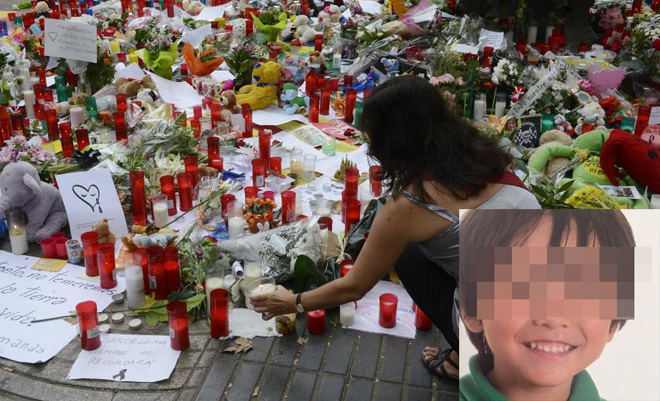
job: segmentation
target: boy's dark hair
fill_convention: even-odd
[[[621,210],[500,210],[476,209],[465,213],[460,222],[459,277],[460,316],[476,316],[476,288],[468,288],[468,282],[476,280],[470,278],[476,277],[473,267],[478,265],[475,258],[479,257],[483,266],[483,255],[476,255],[475,249],[480,248],[513,247],[521,246],[538,226],[543,218],[549,218],[552,222],[551,234],[547,247],[566,247],[569,230],[577,230],[577,240],[576,247],[618,247],[635,249],[635,242],[632,229]],[[482,356],[486,353],[482,334],[472,332],[466,327],[470,340]],[[616,326],[619,331],[627,320],[613,320],[611,328]],[[494,269],[494,265],[486,267]],[[634,252],[630,256],[634,259]]]
[[[476,195],[490,183],[499,181],[512,159],[509,154],[500,148],[495,140],[482,136],[474,126],[456,115],[434,86],[421,77],[403,76],[391,79],[376,88],[365,102],[360,126],[370,140],[369,153],[381,163],[384,173],[383,177],[389,184],[387,192],[398,196],[405,187],[412,184],[417,195],[427,202],[432,201],[423,187],[424,175],[432,177],[460,200]]]

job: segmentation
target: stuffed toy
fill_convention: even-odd
[[[309,17],[303,15],[299,15],[294,21],[291,28],[295,31],[294,37],[299,40],[304,44],[308,43],[314,40],[316,34],[317,34],[316,30],[309,26],[310,21]]]
[[[222,117],[224,121],[231,122],[233,114],[237,114],[241,112],[241,107],[237,105],[236,94],[233,90],[226,90],[221,93],[220,101],[222,108]]]
[[[165,247],[173,243],[179,235],[169,228],[163,228],[156,231],[151,227],[136,225],[131,226],[131,233],[123,235],[121,239],[124,246],[129,250],[134,250],[138,248],[145,248],[154,245],[159,245]]]
[[[45,1],[40,1],[35,5],[34,9],[34,13],[38,16],[44,15],[44,16],[50,12],[50,9],[48,5]]]
[[[553,175],[567,166],[575,155],[575,150],[571,147],[572,143],[571,138],[561,131],[557,130],[550,130],[541,135],[540,140],[540,146],[529,153],[529,169],[547,176]]]
[[[87,105],[85,99],[90,95],[80,92],[82,93],[77,93],[72,95],[71,98],[69,98],[68,102],[70,106],[83,106]]]
[[[149,90],[156,91],[157,89],[156,85],[152,79],[150,75],[146,75],[142,80],[138,80],[122,78],[117,79],[115,83],[115,87],[119,93],[126,94],[129,98],[137,95],[140,90],[144,88]]]
[[[294,114],[305,107],[306,107],[306,103],[304,98],[298,95],[298,89],[296,85],[292,83],[285,83],[280,98],[285,104],[282,106],[285,112],[290,115]]]
[[[98,235],[98,244],[106,243],[110,243],[114,244],[116,242],[116,238],[114,234],[110,230],[108,219],[104,219],[93,226],[92,231],[95,231]]]
[[[37,169],[28,162],[21,161],[7,164],[0,174],[0,187],[2,191],[0,198],[0,218],[5,218],[5,212],[11,208],[21,208],[27,217],[26,233],[28,242],[39,242],[57,232],[67,223],[67,217],[65,209],[60,193],[53,185],[42,182],[39,177]]]
[[[660,151],[647,142],[643,140],[618,129],[614,129],[611,133],[609,138],[605,143],[602,149],[600,157],[600,164],[604,172],[613,185],[619,185],[619,178],[625,177],[624,173],[617,169],[617,166],[622,168],[628,175],[643,187],[646,187],[655,193],[660,193]]]
[[[384,57],[380,60],[383,66],[388,74],[388,75],[392,76],[399,72],[400,67],[400,63],[398,59],[388,59]]]
[[[269,106],[273,101],[277,99],[277,95],[280,78],[281,67],[277,62],[269,61],[264,63],[260,62],[255,65],[252,74],[252,84],[243,86],[239,91],[237,95],[237,100],[239,104],[249,104],[253,110],[263,109]]]
[[[574,132],[572,125],[568,122],[563,114],[557,114],[554,119],[555,129],[563,132],[567,135],[571,136],[575,133]]]
[[[605,125],[604,116],[605,118],[605,111],[598,102],[594,101],[586,104],[579,110],[581,117],[578,118],[578,124],[575,131],[577,135],[581,135],[597,128]]]
[[[322,53],[318,51],[313,51],[308,57],[308,62],[310,65],[317,65],[319,66],[317,72],[324,73],[326,72],[327,68],[325,64],[326,60]]]
[[[322,32],[333,23],[338,23],[341,18],[341,14],[340,10],[338,6],[333,4],[326,6],[323,10],[319,12],[317,25],[315,25],[315,29]]]
[[[184,0],[183,3],[184,10],[190,15],[192,16],[196,16],[201,12],[204,7],[204,5],[199,1],[194,1]]]

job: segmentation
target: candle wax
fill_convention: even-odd
[[[344,326],[350,326],[354,324],[355,308],[354,304],[350,304],[340,305],[340,323]]]
[[[159,202],[161,203],[156,203],[153,207],[154,225],[157,227],[164,227],[168,222],[168,204],[165,202]]]
[[[26,238],[26,234],[25,230],[22,230],[22,233],[9,235],[12,253],[16,255],[21,255],[27,252],[29,248],[28,243]]]

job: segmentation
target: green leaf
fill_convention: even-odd
[[[571,188],[575,181],[576,180],[571,180],[561,185],[557,191],[559,193],[563,192]]]
[[[204,293],[200,293],[196,295],[187,299],[186,298],[187,310],[189,311],[201,305],[201,304],[205,299],[206,297]]]
[[[188,291],[184,292],[172,293],[168,295],[168,301],[171,302],[186,300],[195,296],[197,293],[193,291]]]
[[[311,289],[319,287],[327,283],[327,280],[322,273],[317,267],[315,263],[308,257],[304,255],[301,255],[297,257],[294,268],[294,291],[297,293],[303,292]]]
[[[145,320],[150,326],[156,326],[159,321],[158,315],[155,313],[147,313]]]

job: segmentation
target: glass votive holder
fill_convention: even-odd
[[[253,295],[261,295],[270,293],[276,291],[276,285],[274,279],[270,277],[262,277],[262,278],[255,280],[247,285],[245,288],[246,301],[246,305],[248,309],[255,309],[249,298]]]
[[[355,262],[353,259],[345,259],[340,263],[341,273],[341,277],[344,277],[352,268]]]
[[[41,241],[42,255],[43,258],[55,258],[57,257],[57,253],[55,244],[55,240],[51,237],[49,237]]]
[[[432,322],[424,313],[419,307],[416,307],[415,310],[416,314],[415,321],[415,327],[419,330],[430,330],[432,327]]]
[[[57,232],[52,235],[51,234],[51,238],[57,239],[58,238],[66,238],[66,234],[63,232]]]
[[[56,251],[56,254],[58,259],[67,260],[68,256],[67,255],[67,238],[63,237],[57,237],[59,238],[54,238],[54,243]]]
[[[344,326],[348,327],[354,325],[355,307],[355,302],[349,302],[340,306],[340,323]]]
[[[176,301],[168,304],[167,306],[167,310],[169,325],[169,332],[171,348],[175,350],[186,350],[190,345],[186,303],[182,301]]]
[[[254,187],[263,187],[265,184],[265,175],[266,177],[265,166],[266,164],[264,159],[253,159],[251,163],[252,163],[252,182]]]
[[[210,293],[211,337],[216,338],[227,337],[229,334],[228,307],[228,298],[229,294],[227,290],[220,288],[214,290]]]
[[[379,325],[385,328],[392,328],[396,326],[396,320],[398,299],[396,295],[389,293],[383,293],[379,299],[380,303],[379,314]]]
[[[307,325],[309,333],[314,334],[322,334],[326,329],[326,312],[323,308],[319,310],[316,310],[307,312],[307,318],[308,322]]]
[[[259,190],[260,189],[256,186],[249,186],[244,188],[244,191],[245,199],[258,198]]]
[[[168,196],[162,193],[156,193],[158,194],[151,196],[152,219],[154,223],[154,226],[160,228],[164,227],[168,224],[169,212],[169,203]]]
[[[93,301],[85,301],[77,304],[76,307],[76,315],[77,313],[81,342],[81,347],[83,350],[90,351],[94,350],[100,347],[101,343],[96,303]]]
[[[180,281],[179,258],[178,249],[175,247],[166,247],[163,253],[163,262],[165,273],[165,280],[167,284],[167,292],[169,293],[178,291],[180,287]]]
[[[98,276],[99,274],[96,257],[98,249],[98,234],[94,231],[90,231],[82,234],[81,239],[86,270],[86,275],[91,277],[94,276]]]
[[[330,156],[334,156],[336,153],[336,138],[329,136],[328,136],[323,139],[322,146],[322,152],[327,155]]]
[[[100,284],[101,288],[108,289],[116,287],[118,283],[117,284],[116,276],[117,272],[115,268],[115,258],[114,253],[115,247],[115,243],[104,243],[98,245],[97,258],[97,264],[100,276]]]

